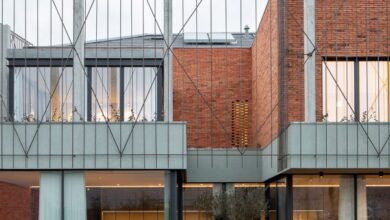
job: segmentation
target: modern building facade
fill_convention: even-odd
[[[179,33],[173,33],[174,15],[172,0],[163,0],[163,25],[157,22],[155,10],[151,14],[156,18],[154,34],[133,35],[87,41],[89,7],[84,0],[73,0],[73,32],[65,31],[62,36],[72,44],[36,46],[15,32],[15,25],[3,23],[1,27],[0,190],[0,219],[187,219],[271,219],[387,219],[389,215],[390,193],[390,123],[390,76],[389,17],[390,1],[352,0],[341,1],[321,0],[269,0],[254,33],[241,24],[239,32],[229,32],[227,26],[225,32],[209,31],[185,32],[185,19]],[[195,14],[202,1],[197,2],[188,20]],[[152,7],[148,1],[144,8]],[[210,21],[213,16],[210,8]]]

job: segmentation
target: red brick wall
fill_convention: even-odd
[[[317,120],[321,120],[323,115],[322,108],[322,66],[321,62],[322,58],[327,56],[336,57],[365,57],[390,56],[389,42],[390,18],[386,10],[390,9],[390,2],[385,0],[348,0],[342,1],[326,0],[316,1],[316,44],[318,51],[316,59],[316,84],[317,88],[316,93],[316,110]],[[287,54],[287,91],[288,121],[304,121],[304,60],[303,5],[303,0],[287,0],[287,46],[286,50]]]
[[[187,143],[189,147],[231,147],[231,124],[232,102],[239,100],[248,100],[251,113],[251,79],[252,75],[251,68],[251,48],[212,48],[175,48],[174,51],[173,73],[174,121],[187,121]],[[199,90],[196,90],[194,83]]]
[[[356,57],[376,57],[380,56],[385,57],[390,57],[390,16],[388,15],[390,10],[390,1],[386,0],[345,0],[341,1],[325,0],[320,1],[316,1],[316,27],[317,43],[319,52],[316,65],[317,88],[317,118],[321,119],[323,114],[322,109],[322,73],[321,56]]]
[[[266,8],[256,34],[256,38],[253,43],[252,48],[252,93],[253,113],[252,117],[254,126],[253,132],[254,142],[257,146],[265,146],[279,133],[279,115],[280,111],[279,94],[280,90],[279,85],[279,46],[278,15],[278,5],[277,0],[270,0]]]
[[[37,219],[37,213],[38,205],[34,203],[38,203],[38,199],[36,197],[33,202],[32,196],[32,192],[30,188],[26,187],[19,186],[7,183],[0,182],[0,219],[5,220],[28,220]],[[32,208],[32,205],[34,205],[35,209]]]

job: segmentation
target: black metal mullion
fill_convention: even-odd
[[[15,115],[14,108],[14,67],[10,66],[9,69],[9,75],[8,90],[9,95],[8,100],[9,116],[9,120],[12,121],[14,121],[14,113]]]
[[[87,81],[91,83],[87,83],[87,121],[92,121],[92,67],[87,67]]]
[[[360,93],[360,84],[359,86],[360,81],[359,70],[359,62],[357,58],[354,62],[354,102],[355,120],[356,122],[360,121],[360,99],[359,101],[360,96],[359,91]]]
[[[157,102],[157,115],[156,119],[159,121],[162,121],[163,119],[163,102],[164,96],[163,91],[164,93],[163,77],[164,71],[162,66],[156,71],[158,71],[157,80],[157,98],[156,96]]]
[[[119,94],[120,98],[120,121],[124,121],[124,112],[125,104],[124,95],[125,97],[124,87],[125,83],[123,82],[125,81],[124,74],[124,67],[120,67],[120,90]]]

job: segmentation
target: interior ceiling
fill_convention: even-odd
[[[120,186],[137,187],[137,186],[150,187],[163,186],[164,182],[164,171],[95,171],[91,172],[86,172],[85,179],[86,177],[86,186],[107,187],[116,187]],[[39,186],[39,172],[23,172],[16,171],[12,172],[0,172],[0,182],[3,182],[26,187]]]

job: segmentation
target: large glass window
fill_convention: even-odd
[[[105,119],[112,121],[119,121],[120,119],[120,68],[116,67],[112,68],[108,68],[94,67],[92,70],[92,88],[94,92],[92,94],[92,121],[105,121]]]
[[[123,67],[125,68],[113,67],[109,68],[105,67],[92,67],[92,121],[103,121],[106,119],[112,121],[119,121],[121,118],[121,98],[123,98],[123,121],[155,121],[158,117],[158,100],[157,89],[158,79],[157,68],[150,67]]]
[[[86,172],[87,212],[87,219],[103,219],[108,220],[113,219],[146,219],[155,220],[164,218],[164,172],[155,171],[141,172],[119,171],[113,172]]]
[[[360,218],[369,220],[380,219],[388,219],[390,215],[390,177],[386,175],[368,175],[364,176],[359,177],[362,182],[365,186],[356,188],[360,197],[358,201],[364,207],[358,207],[361,209],[359,213],[364,216]]]
[[[352,121],[357,119],[363,122],[389,121],[389,62],[385,61],[323,61],[323,121],[343,122]],[[357,112],[359,117],[354,117]],[[359,84],[354,83],[359,82]]]
[[[158,96],[157,91],[158,85],[158,81],[157,68],[124,68],[124,120],[127,121],[156,121],[159,117],[159,113],[157,108]]]
[[[324,96],[323,99],[324,119],[330,121],[343,121],[354,120],[354,62],[333,62],[327,61],[323,63],[323,92]]]
[[[359,63],[359,75],[360,83],[359,87],[360,107],[360,121],[388,121],[389,117],[388,116],[388,100],[389,88],[388,67],[389,63],[384,61],[383,62],[373,61],[363,61]]]
[[[338,208],[339,210],[339,198],[340,176],[322,176],[315,175],[311,176],[294,176],[293,179],[293,219],[310,219],[314,220],[318,219],[338,219],[339,217]],[[353,176],[347,180],[349,180],[353,183]],[[350,200],[351,204],[354,203]],[[353,190],[353,184],[351,190]]]
[[[72,89],[73,85],[73,79],[72,68],[50,67],[20,67],[14,68],[14,120],[22,122],[49,121],[71,121],[73,117],[73,109],[72,105],[73,97],[73,93]],[[51,103],[50,100],[50,96],[52,95]]]

